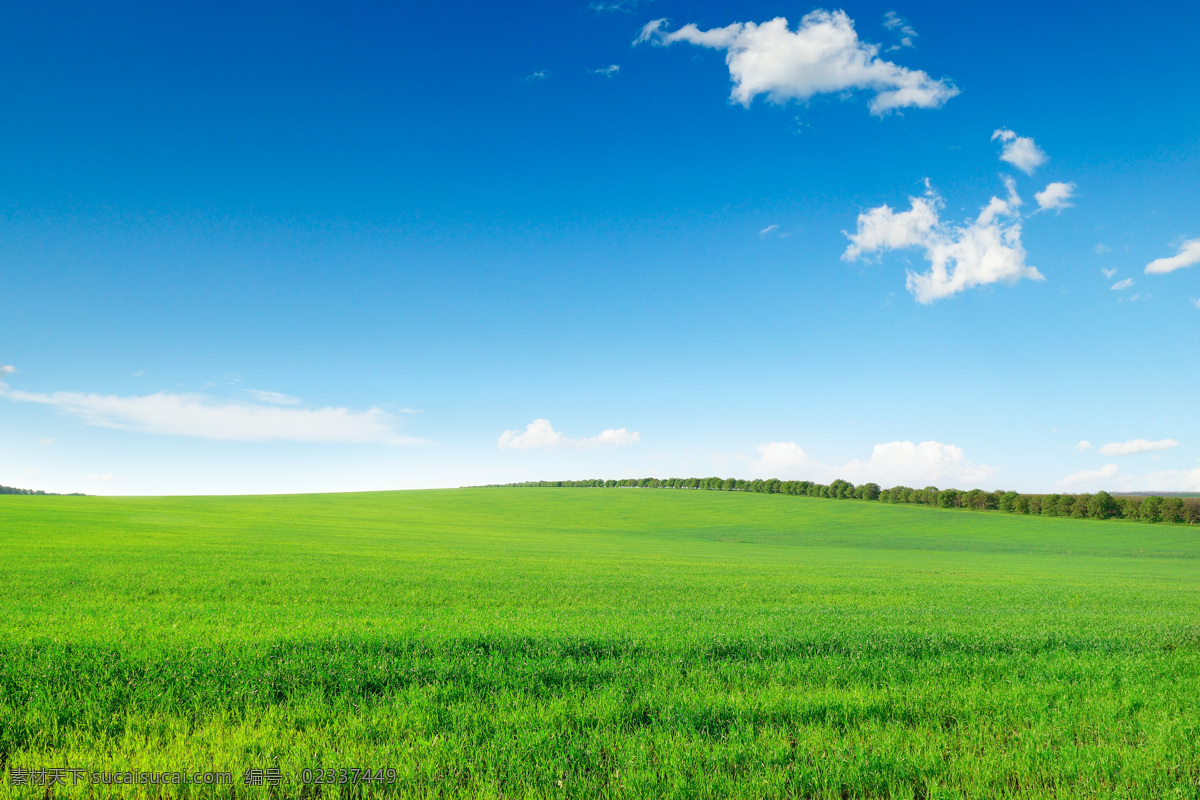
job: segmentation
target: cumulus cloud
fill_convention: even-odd
[[[16,371],[15,367],[8,365],[0,365],[0,375],[7,375],[15,373]]]
[[[11,401],[46,405],[73,416],[92,426],[164,435],[175,435],[222,440],[255,441],[277,440],[322,443],[381,443],[398,445],[420,443],[418,439],[401,435],[395,430],[393,416],[377,408],[360,411],[333,407],[306,409],[240,402],[225,402],[200,394],[180,394],[165,392],[136,396],[123,396],[73,392],[38,393],[14,390],[0,382],[0,394]]]
[[[784,475],[793,474],[800,470],[806,470],[815,469],[823,471],[828,469],[808,456],[802,448],[793,442],[771,442],[757,445],[756,449],[759,454],[759,465],[764,473],[772,475],[777,473]]]
[[[1089,441],[1085,440],[1081,440],[1075,447],[1076,451],[1082,452],[1091,449],[1093,445]]]
[[[975,484],[990,478],[994,472],[991,466],[974,464],[965,458],[962,449],[954,445],[931,441],[915,444],[908,440],[876,445],[867,460],[854,460],[840,466],[826,465],[813,458],[794,442],[770,442],[756,446],[760,458],[754,463],[755,471],[765,477],[798,477],[826,482],[839,477],[857,483],[872,481],[885,486],[900,484],[919,486],[930,485]]]
[[[606,77],[611,77],[620,71],[620,67],[618,64],[612,64],[608,66],[601,68],[589,70],[589,74],[597,74]]]
[[[905,68],[878,57],[879,46],[859,40],[852,20],[842,11],[816,10],[804,16],[794,32],[782,16],[763,23],[741,22],[705,31],[690,23],[674,31],[666,31],[667,19],[654,20],[644,26],[634,43],[651,42],[664,47],[681,41],[726,52],[726,62],[734,85],[730,98],[746,107],[761,93],[771,102],[781,104],[791,100],[805,101],[817,95],[861,90],[875,93],[868,104],[871,113],[881,116],[902,108],[938,108],[960,91],[947,79],[933,79],[924,71]]]
[[[1174,256],[1156,259],[1148,264],[1145,268],[1145,274],[1162,274],[1171,272],[1178,269],[1188,267],[1200,262],[1200,239],[1192,239],[1183,242],[1179,247],[1179,252]]]
[[[524,431],[513,430],[503,431],[496,444],[503,449],[528,450],[535,449],[551,450],[558,449],[581,449],[605,446],[623,446],[637,443],[641,440],[638,432],[630,432],[624,428],[604,430],[596,436],[579,439],[572,439],[557,431],[547,419],[537,419],[527,425]]]
[[[1135,486],[1137,490],[1157,491],[1168,492],[1172,491],[1187,492],[1200,492],[1200,469],[1192,469],[1190,470],[1172,470],[1156,472],[1140,478],[1133,478],[1128,481],[1129,486]]]
[[[1167,450],[1178,446],[1179,442],[1170,438],[1154,441],[1142,439],[1134,439],[1123,442],[1106,444],[1100,448],[1100,452],[1106,455],[1128,455]]]
[[[300,399],[284,394],[276,392],[248,389],[247,392],[258,401],[275,405],[296,406],[302,403]]]
[[[1051,182],[1043,191],[1034,193],[1035,199],[1039,206],[1039,210],[1052,210],[1059,211],[1074,206],[1070,201],[1074,196],[1076,188],[1075,183]]]
[[[917,444],[907,441],[897,441],[886,444],[875,444],[871,457],[865,461],[853,461],[842,468],[848,479],[857,483],[868,479],[886,485],[899,483],[947,485],[952,484],[974,484],[989,479],[995,471],[988,465],[977,465],[965,459],[962,449],[954,445],[928,441]]]
[[[1127,278],[1113,284],[1110,288],[1115,291],[1121,291],[1131,287],[1134,283],[1133,278]]]
[[[1023,137],[1008,129],[999,129],[993,132],[992,141],[999,140],[1003,145],[1000,159],[1009,163],[1028,174],[1032,174],[1035,169],[1047,160],[1045,152],[1039,148],[1031,137]]]
[[[1109,464],[1098,470],[1082,470],[1069,475],[1056,482],[1056,488],[1067,489],[1077,488],[1094,485],[1099,482],[1110,482],[1117,476],[1118,468],[1117,464]]]
[[[1021,242],[1020,200],[1013,180],[1005,178],[1008,198],[993,197],[976,218],[958,227],[940,220],[941,199],[928,185],[925,197],[911,197],[909,211],[894,212],[887,204],[859,214],[855,234],[846,234],[851,243],[841,257],[851,262],[865,254],[914,247],[922,249],[931,269],[923,274],[907,270],[907,287],[919,302],[926,304],[976,286],[997,283],[1015,284],[1019,279],[1044,280],[1041,272],[1025,263],[1026,253]]]
[[[1074,491],[1092,491],[1103,489],[1131,492],[1200,492],[1200,469],[1170,470],[1156,472],[1145,475],[1120,475],[1116,464],[1109,464],[1098,470],[1084,470],[1071,474],[1056,482],[1056,488]]]

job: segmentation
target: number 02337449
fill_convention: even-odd
[[[394,784],[397,779],[397,770],[393,768],[307,768],[301,771],[301,780],[304,784],[327,785],[338,785],[364,783],[379,783]]]

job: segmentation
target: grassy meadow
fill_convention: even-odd
[[[190,498],[0,497],[0,797],[329,797],[390,795],[410,797],[1200,797],[1200,528],[1189,526],[1036,517],[730,492],[568,489],[466,489],[363,494]],[[227,786],[13,786],[11,770],[59,767],[112,771],[228,770],[234,780]],[[302,769],[395,768],[395,783],[303,784]],[[283,775],[280,786],[243,786],[244,769],[271,767]]]

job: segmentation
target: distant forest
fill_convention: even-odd
[[[0,495],[31,495],[54,496],[62,496],[57,493],[11,487],[0,485]],[[73,493],[67,496],[84,496],[80,493]]]
[[[717,491],[738,491],[929,506],[943,508],[958,508],[1046,516],[1195,524],[1200,521],[1200,499],[1176,493],[1168,495],[1113,495],[1103,490],[1094,494],[1022,494],[1012,491],[996,491],[945,489],[930,486],[920,489],[900,486],[884,489],[874,482],[857,485],[838,479],[827,485],[804,481],[781,481],[777,479],[743,479],[693,478],[556,481],[537,481],[503,484],[508,487],[632,488],[686,489]]]

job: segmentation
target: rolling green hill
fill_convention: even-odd
[[[45,789],[11,786],[11,770],[76,765],[90,771],[203,769],[230,771],[234,782],[221,796],[316,795],[317,787],[300,785],[307,767],[395,768],[396,782],[358,785],[372,792],[408,796],[1196,797],[1200,786],[1200,537],[1194,527],[1036,517],[742,493],[567,489],[466,489],[366,494],[194,498],[0,497],[0,762],[9,771],[0,795],[43,796]],[[134,787],[107,791],[126,796],[211,796],[199,787]],[[244,769],[279,768],[282,788],[243,786]],[[101,796],[85,781],[55,796]],[[324,786],[320,797],[352,792]]]

